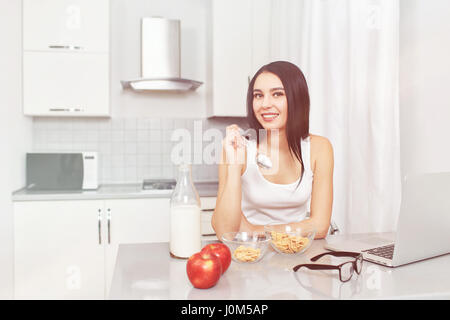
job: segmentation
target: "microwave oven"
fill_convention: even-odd
[[[26,153],[26,189],[31,190],[93,190],[98,189],[98,152],[81,152],[79,153]]]

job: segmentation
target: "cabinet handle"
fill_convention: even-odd
[[[81,50],[84,48],[80,46],[64,45],[49,45],[49,48],[52,49],[58,49],[75,50]]]
[[[49,111],[52,112],[80,112],[84,111],[84,109],[80,107],[70,108],[66,108],[60,107],[62,108],[49,108]]]
[[[107,219],[108,235],[108,244],[112,243],[111,242],[111,227],[110,229],[111,215],[110,208],[108,208],[107,211],[108,211],[107,215]]]
[[[100,246],[101,244],[101,222],[102,218],[101,209],[98,209],[98,225],[99,241]]]
[[[69,109],[65,108],[51,108],[48,110],[53,112],[57,111],[69,111]]]

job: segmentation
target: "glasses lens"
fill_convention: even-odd
[[[356,271],[359,275],[361,271],[362,270],[362,266],[363,260],[362,256],[359,256],[356,261]]]
[[[348,281],[351,277],[353,273],[354,269],[353,266],[353,262],[348,262],[341,266],[341,280],[344,281]]]

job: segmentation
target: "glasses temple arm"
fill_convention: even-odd
[[[304,267],[308,268],[312,270],[327,270],[338,269],[339,271],[339,266],[328,265],[322,264],[303,264],[293,267],[293,271],[296,272],[299,268]]]

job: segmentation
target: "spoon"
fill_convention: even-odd
[[[256,162],[260,168],[267,169],[271,169],[273,165],[271,159],[266,155],[257,151],[256,158]],[[239,133],[243,136],[244,143],[248,148],[249,141],[246,137],[250,132],[253,129],[242,130],[244,129],[239,129]]]

